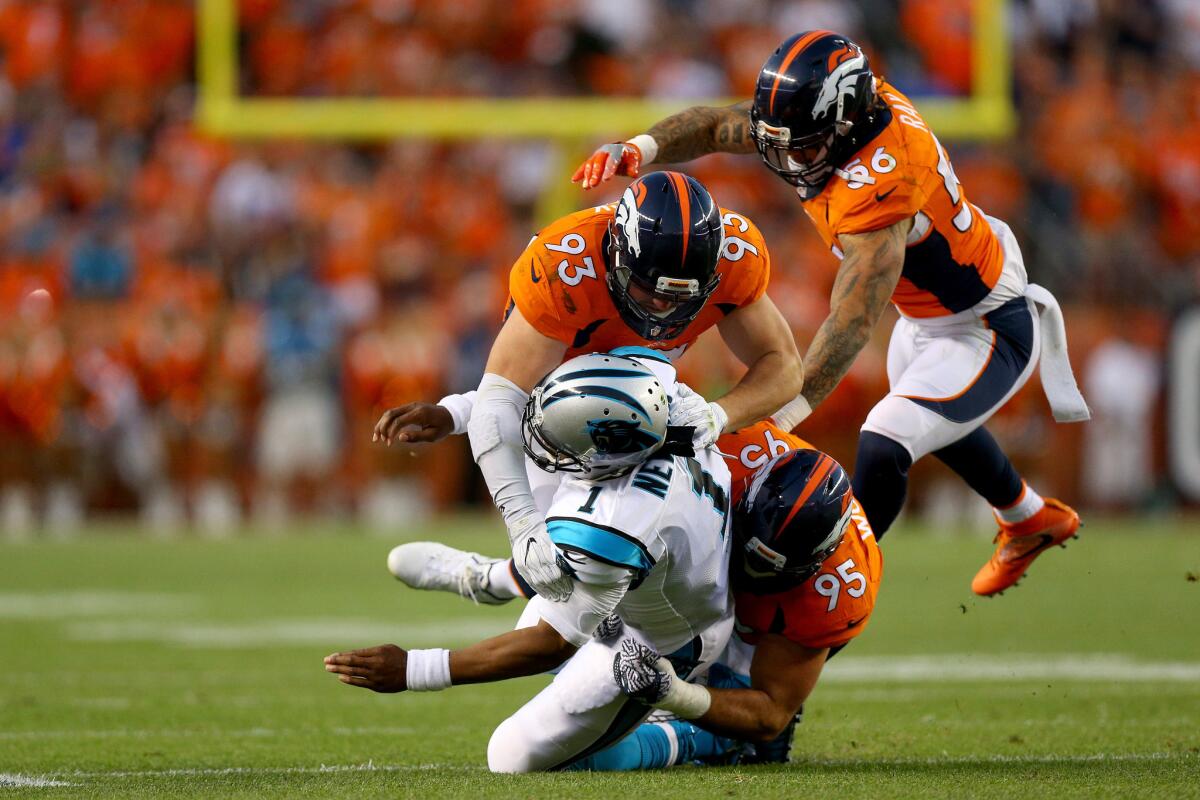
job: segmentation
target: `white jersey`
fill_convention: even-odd
[[[729,472],[720,455],[710,449],[692,459],[678,456],[650,460],[625,477],[596,483],[569,477],[561,483],[546,513],[547,528],[577,586],[569,602],[541,605],[541,616],[574,644],[586,642],[599,622],[613,610],[661,653],[672,653],[710,627],[731,618],[732,606],[728,583],[730,545]],[[615,589],[615,607],[604,600]]]
[[[531,489],[539,510],[546,516],[547,531],[559,550],[559,563],[574,579],[574,591],[565,603],[534,596],[523,612],[518,628],[545,622],[580,649],[559,669],[553,682],[497,728],[488,745],[488,763],[493,772],[520,772],[559,768],[620,739],[650,713],[650,708],[623,695],[613,676],[613,663],[623,637],[630,636],[670,658],[678,674],[686,680],[702,680],[729,640],[734,621],[727,575],[730,552],[729,472],[722,457],[711,448],[693,458],[670,456],[652,459],[623,477],[605,481],[586,481],[566,473],[546,473],[526,459]],[[670,398],[674,398],[675,370],[661,354],[642,348],[620,348],[616,353],[638,358],[655,372]],[[625,625],[621,637],[600,641],[592,636],[600,622],[615,611]]]
[[[538,507],[545,514],[548,532],[562,554],[560,562],[575,579],[577,587],[567,603],[539,603],[537,612],[565,638],[579,646],[588,640],[600,621],[615,610],[624,622],[662,653],[671,653],[713,626],[733,619],[728,580],[730,545],[730,473],[721,455],[711,448],[692,457],[668,456],[650,459],[624,477],[603,481],[587,481],[569,474],[548,474],[528,462],[530,482]],[[618,353],[636,357],[654,371],[671,397],[675,386],[675,369],[658,354],[641,348],[624,348]]]

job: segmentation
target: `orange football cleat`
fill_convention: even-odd
[[[1077,538],[1077,531],[1081,524],[1079,516],[1072,508],[1053,498],[1045,498],[1045,506],[1030,518],[1018,523],[1006,523],[1000,520],[1000,530],[994,540],[998,546],[991,559],[976,575],[972,583],[972,590],[980,596],[991,596],[1004,591],[1018,582],[1036,557],[1055,544],[1065,547],[1068,539]]]

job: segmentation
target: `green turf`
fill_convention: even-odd
[[[105,530],[74,541],[0,545],[0,797],[497,797],[596,798],[651,797],[1200,797],[1200,582],[1200,527],[1195,522],[1090,524],[1083,539],[1046,555],[1018,589],[992,601],[972,597],[968,580],[990,550],[986,540],[938,538],[899,529],[885,542],[886,572],[877,612],[864,636],[831,664],[797,734],[794,763],[783,767],[696,769],[617,775],[492,776],[486,772],[485,749],[492,728],[546,682],[540,678],[433,694],[381,696],[343,686],[322,671],[321,656],[336,649],[392,641],[409,647],[461,643],[511,625],[517,606],[491,608],[401,588],[382,565],[390,543],[345,530],[314,531],[292,538],[159,541]],[[494,527],[470,518],[395,537],[428,537],[499,554],[504,538]],[[3,788],[16,775],[71,785]]]

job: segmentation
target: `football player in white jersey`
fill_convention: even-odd
[[[526,607],[515,630],[459,650],[405,650],[391,644],[331,655],[324,663],[344,683],[383,692],[443,690],[453,684],[488,682],[541,673],[561,667],[553,682],[495,730],[488,747],[488,766],[495,772],[524,772],[563,769],[619,740],[642,721],[651,709],[623,695],[612,676],[616,644],[594,638],[597,628],[615,614],[624,623],[624,634],[668,655],[678,673],[688,681],[701,677],[724,649],[733,625],[732,606],[727,576],[730,551],[729,518],[729,472],[720,455],[710,448],[691,455],[690,433],[674,438],[668,428],[668,391],[673,389],[673,367],[613,354],[593,354],[572,359],[551,372],[532,392],[522,424],[531,476],[542,473],[534,489],[561,567],[575,585],[567,602],[553,602],[536,596]]]

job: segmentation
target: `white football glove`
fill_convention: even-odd
[[[569,598],[573,589],[572,579],[558,565],[558,549],[550,538],[544,520],[538,515],[529,515],[513,523],[508,529],[514,559],[522,576],[538,594],[551,601],[562,602]]]
[[[703,450],[717,441],[728,421],[728,415],[718,403],[708,401],[685,384],[681,382],[676,384],[676,393],[670,406],[668,421],[668,425],[694,428],[693,445],[697,451]]]

